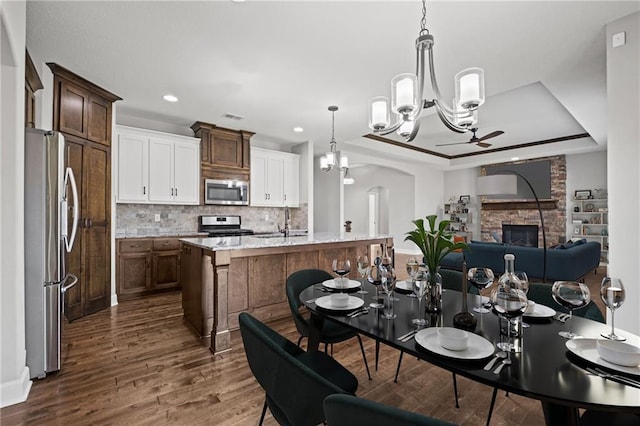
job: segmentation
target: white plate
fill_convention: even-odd
[[[348,285],[344,286],[341,286],[337,285],[335,278],[330,280],[327,280],[322,283],[323,286],[331,289],[338,290],[348,290],[360,287],[361,283],[357,281],[353,280],[348,280],[346,284]]]
[[[330,295],[317,298],[315,302],[317,307],[329,310],[338,311],[347,311],[356,309],[360,307],[364,304],[364,300],[361,298],[349,296],[348,301],[346,306],[338,307],[334,306]]]
[[[453,351],[443,348],[438,342],[437,333],[438,327],[431,327],[419,331],[415,336],[416,343],[427,350],[446,357],[469,360],[477,360],[486,358],[492,355],[495,349],[493,344],[486,339],[476,334],[469,332],[468,347],[462,351]]]
[[[523,316],[533,318],[548,318],[552,317],[556,315],[556,311],[553,309],[544,305],[539,304],[535,303],[533,312],[527,313],[525,312]]]
[[[627,367],[611,363],[603,359],[598,355],[596,345],[597,339],[583,338],[575,338],[566,342],[567,349],[579,357],[590,362],[621,372],[633,375],[640,376],[640,366],[636,367]]]
[[[404,291],[412,292],[413,291],[412,287],[412,283],[409,281],[397,281],[396,284],[396,288],[400,289]]]

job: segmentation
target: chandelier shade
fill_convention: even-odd
[[[421,28],[415,44],[417,53],[416,72],[399,74],[391,80],[391,103],[387,97],[380,96],[369,99],[369,126],[376,134],[386,135],[395,131],[408,142],[412,141],[418,133],[420,120],[424,110],[434,107],[438,116],[446,127],[455,132],[462,133],[469,131],[470,127],[477,122],[477,110],[485,101],[484,72],[481,68],[469,68],[456,73],[454,80],[455,100],[451,108],[442,100],[436,79],[433,52],[434,38],[426,27],[426,2],[422,0],[422,13]],[[434,99],[424,99],[425,80],[429,80]],[[390,113],[397,113],[397,120],[392,124],[390,120]]]

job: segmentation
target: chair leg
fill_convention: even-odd
[[[358,339],[363,358],[368,377],[369,380],[371,380],[371,377],[365,352],[361,338],[359,334],[355,336],[358,338]]]
[[[457,382],[457,378],[455,373],[452,373],[454,390],[455,402],[455,406],[456,408],[460,408],[459,405],[458,395]]]
[[[375,354],[375,369],[377,372],[378,368],[379,352],[380,347],[380,343],[377,339],[376,341]]]
[[[496,398],[497,392],[497,388],[494,388],[493,391],[487,419],[486,425],[489,426],[491,417],[492,417],[492,413],[494,406]]]
[[[305,337],[301,335],[299,339],[298,338],[297,346],[300,347],[302,340]]]
[[[404,352],[400,350],[400,354],[399,358],[395,375],[394,382],[397,383],[399,373],[403,356]]]
[[[328,345],[329,344],[325,343],[325,349],[324,347],[325,354],[329,355],[328,354]]]
[[[258,426],[261,426],[263,423],[267,408],[267,400],[265,395],[265,400],[262,411]]]

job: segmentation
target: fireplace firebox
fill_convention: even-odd
[[[506,224],[502,223],[502,242],[509,245],[532,247],[538,247],[538,225],[526,225]]]

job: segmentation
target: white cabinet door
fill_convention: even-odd
[[[175,142],[174,149],[174,201],[183,204],[199,204],[199,153],[198,146],[190,143]]]
[[[273,206],[283,206],[284,192],[283,174],[284,162],[283,158],[278,156],[268,157],[267,168],[267,174],[266,178],[267,186],[267,204]]]
[[[156,139],[152,138],[149,142],[149,202],[172,202],[174,197],[174,193],[173,155],[174,143],[168,140]]]
[[[266,187],[267,165],[267,156],[261,151],[251,149],[251,156],[250,179],[250,204],[253,206],[263,206],[267,205],[267,191]]]
[[[117,179],[116,202],[148,202],[148,138],[139,135],[122,133],[118,135],[117,144]]]
[[[284,190],[283,201],[284,205],[291,207],[299,207],[299,155],[292,154],[284,159],[283,179],[284,183]]]

